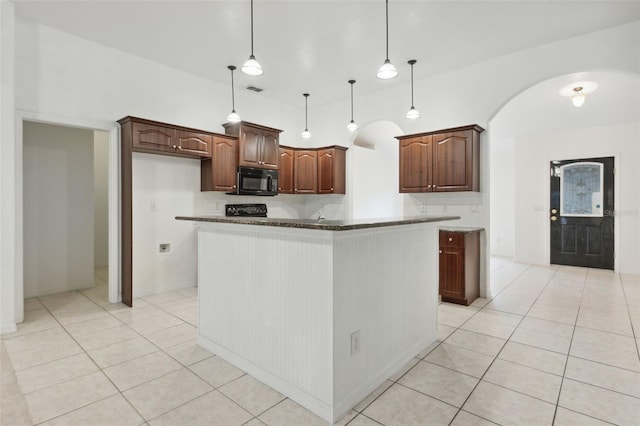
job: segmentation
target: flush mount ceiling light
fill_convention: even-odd
[[[358,129],[358,125],[354,122],[353,117],[353,84],[357,81],[353,80],[349,80],[348,83],[350,84],[351,88],[351,121],[347,124],[347,129],[352,132]]]
[[[388,26],[388,0],[385,0],[386,6],[386,58],[383,64],[380,68],[377,73],[377,78],[382,79],[390,79],[395,78],[398,74],[397,70],[391,63],[389,59],[389,48],[388,33],[389,35]]]
[[[301,134],[301,135],[304,139],[308,139],[311,138],[311,134],[308,129],[307,116],[307,106],[308,108],[307,102],[309,95],[308,93],[304,93],[303,95],[305,98],[305,129]]]
[[[236,67],[230,64],[227,68],[231,71],[231,75],[232,103],[232,109],[231,113],[227,116],[227,121],[230,123],[237,123],[241,121],[241,120],[240,116],[236,113],[235,108],[234,84],[233,74]]]
[[[413,67],[417,61],[414,59],[408,61],[409,66],[410,64],[411,70],[411,106],[409,110],[406,115],[407,120],[408,119],[416,119],[420,117],[420,113],[419,112],[414,106],[414,98],[413,75]]]
[[[590,81],[584,81],[572,83],[562,88],[559,92],[560,96],[569,97],[575,107],[581,107],[584,103],[586,99],[586,95],[594,92],[598,87],[598,83]]]
[[[253,21],[253,0],[251,0],[251,53],[249,58],[243,65],[241,71],[245,74],[251,76],[259,76],[263,74],[263,71],[261,66],[255,58],[254,54],[254,50]]]

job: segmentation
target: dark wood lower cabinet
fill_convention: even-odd
[[[471,304],[479,295],[480,269],[480,230],[464,231],[441,230],[439,236],[439,290],[442,301],[466,305]]]

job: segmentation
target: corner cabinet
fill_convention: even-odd
[[[463,231],[446,229],[439,232],[439,291],[442,301],[466,305],[471,304],[479,295],[480,267],[480,246],[479,241],[480,229],[467,230]]]
[[[211,158],[213,135],[199,130],[133,117],[126,117],[118,121],[121,125],[121,134],[126,136],[131,142],[132,152],[140,152],[194,158]]]
[[[317,193],[317,150],[294,150],[294,173],[293,177],[295,194],[313,194]]]
[[[479,179],[480,159],[480,133],[485,130],[477,125],[466,126],[430,132],[396,137],[399,141],[399,192],[404,193],[435,192],[480,191]]]
[[[304,149],[280,146],[279,183],[279,193],[286,194],[346,194],[346,152],[348,148],[335,145],[327,147]]]
[[[279,161],[279,136],[281,130],[271,128],[247,122],[241,122],[232,124],[228,123],[223,125],[226,135],[238,137],[238,154],[237,165],[259,168],[277,170]]]

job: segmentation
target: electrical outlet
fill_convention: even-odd
[[[422,204],[421,207],[421,211],[422,213],[426,213],[427,208],[426,205]]]
[[[166,254],[171,252],[171,244],[169,243],[162,243],[160,244],[159,245],[159,251],[157,251],[161,254]]]
[[[355,355],[360,352],[360,330],[357,330],[351,334],[351,356]]]

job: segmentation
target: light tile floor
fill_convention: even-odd
[[[496,257],[490,264],[494,299],[478,299],[469,307],[443,303],[439,307],[439,339],[352,410],[339,424],[360,425],[460,425],[521,424],[541,425],[640,424],[640,277],[584,268],[531,266],[513,263]],[[327,423],[274,390],[196,345],[197,291],[194,287],[135,300],[133,309],[107,303],[105,271],[94,289],[25,300],[26,320],[14,334],[1,336],[2,425],[275,425],[322,425]]]

